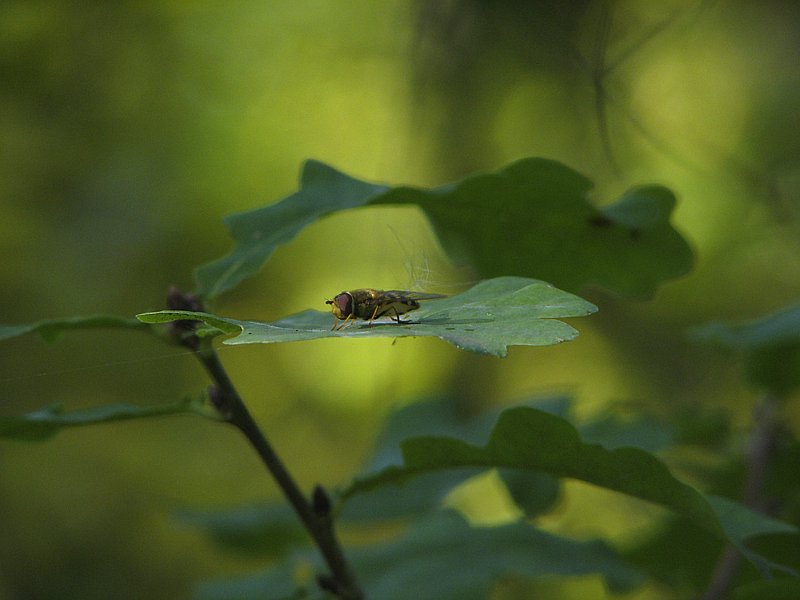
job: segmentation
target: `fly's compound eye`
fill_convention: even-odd
[[[336,296],[331,300],[326,301],[326,304],[332,304],[332,311],[337,318],[341,319],[345,319],[352,314],[353,297],[348,293],[344,292]]]
[[[353,311],[353,297],[348,293],[343,293],[338,295],[334,298],[334,302],[341,313],[343,317],[347,317],[351,315]]]

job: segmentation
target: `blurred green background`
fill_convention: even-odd
[[[191,269],[229,251],[221,216],[272,202],[294,190],[303,159],[317,158],[357,177],[431,187],[529,155],[558,159],[596,181],[593,199],[603,205],[637,183],[663,183],[680,197],[674,223],[696,249],[697,263],[691,275],[666,285],[651,302],[633,303],[593,288],[579,292],[601,308],[597,316],[572,322],[583,333],[575,342],[544,349],[514,348],[507,360],[464,355],[437,340],[327,340],[303,344],[226,348],[220,354],[254,413],[304,486],[341,484],[359,468],[387,411],[420,398],[454,391],[468,406],[489,407],[559,390],[575,394],[579,415],[598,415],[619,401],[655,412],[725,410],[745,429],[756,393],[745,386],[732,359],[686,342],[685,328],[713,319],[757,317],[800,298],[800,5],[793,1],[383,2],[47,2],[6,0],[0,6],[0,321],[11,324],[92,312],[129,315],[162,308],[169,284],[191,288]],[[0,444],[0,598],[177,598],[189,596],[194,580],[257,569],[261,562],[221,554],[201,534],[172,520],[175,509],[225,507],[278,496],[254,454],[235,431],[194,417],[173,418],[68,431],[43,444]],[[420,214],[411,209],[371,208],[339,214],[313,225],[276,254],[259,276],[224,297],[214,311],[239,318],[270,319],[322,304],[340,290],[366,286],[446,292],[470,281],[471,273],[448,265]],[[18,414],[57,402],[75,408],[114,402],[157,404],[203,390],[208,382],[191,356],[133,332],[70,333],[53,346],[31,337],[0,345],[1,414]],[[631,503],[577,486],[553,526],[583,536],[622,536]],[[475,518],[490,521],[503,511],[502,501],[466,490],[462,492]],[[669,598],[667,590],[646,589],[638,597]],[[786,422],[800,432],[800,414],[786,412]],[[600,595],[596,581],[571,591]]]

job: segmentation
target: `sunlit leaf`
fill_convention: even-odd
[[[668,223],[676,200],[670,191],[657,185],[632,188],[617,203],[597,209],[586,198],[593,184],[583,176],[558,162],[528,157],[493,173],[471,175],[462,181],[428,190],[402,186],[392,187],[363,182],[316,161],[305,162],[298,191],[269,206],[230,216],[225,221],[236,244],[231,253],[196,270],[197,293],[211,300],[256,273],[279,245],[288,242],[310,223],[333,212],[370,204],[417,205],[425,212],[452,257],[470,262],[484,278],[516,275],[540,278],[575,293],[586,284],[596,284],[621,294],[644,298],[651,296],[662,282],[683,275],[690,269],[694,258],[688,244]]]
[[[318,311],[307,311],[270,323],[247,321],[188,311],[163,311],[138,315],[146,323],[160,323],[184,319],[198,320],[229,333],[239,334],[227,340],[226,344],[274,343],[336,337],[354,337],[358,338],[423,336],[437,337],[465,350],[502,357],[506,355],[508,347],[516,345],[539,346],[554,344],[576,338],[577,331],[556,318],[584,316],[594,312],[596,307],[576,296],[559,290],[544,282],[523,278],[504,277],[482,282],[461,294],[425,303],[421,309],[412,313],[414,319],[399,325],[393,322],[373,323],[359,322],[340,330],[332,331],[332,314]]]

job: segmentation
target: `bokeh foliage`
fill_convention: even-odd
[[[582,329],[580,342],[553,349],[514,351],[505,363],[488,365],[431,341],[340,340],[229,350],[222,354],[286,456],[296,456],[303,482],[336,485],[354,474],[390,408],[429,393],[457,396],[456,412],[469,413],[557,387],[573,390],[579,417],[605,416],[616,401],[624,423],[655,416],[659,441],[671,429],[670,465],[709,491],[738,496],[743,480],[742,440],[752,432],[755,396],[770,374],[758,354],[733,355],[686,341],[684,329],[711,321],[737,322],[777,314],[800,295],[797,215],[799,194],[797,8],[795,2],[517,2],[258,4],[83,3],[79,8],[61,3],[6,1],[0,8],[0,210],[2,322],[26,323],[78,314],[131,315],[160,308],[168,284],[191,285],[191,269],[229,251],[220,216],[253,208],[293,190],[298,165],[311,156],[364,180],[432,188],[533,155],[560,160],[596,183],[588,198],[599,208],[641,183],[662,183],[678,197],[673,223],[699,259],[692,273],[661,288],[651,302],[635,304],[594,288],[574,290],[602,308]],[[199,577],[242,571],[242,562],[216,550],[194,529],[177,529],[169,516],[176,509],[221,507],[274,495],[246,446],[211,422],[176,417],[67,432],[40,446],[4,446],[0,498],[5,520],[0,556],[0,597],[181,597]],[[468,278],[450,272],[423,218],[412,209],[387,208],[337,215],[308,227],[250,282],[220,300],[219,313],[266,320],[321,305],[332,294],[352,287],[408,287],[410,281],[442,292]],[[74,410],[106,404],[168,404],[205,385],[190,358],[162,350],[149,337],[120,332],[71,333],[50,348],[26,337],[0,346],[5,415],[19,415],[57,403]],[[706,583],[718,549],[693,543],[691,525],[666,520],[657,532],[642,526],[642,514],[606,497],[592,503],[590,491],[572,489],[560,501],[560,520],[546,524],[553,531],[588,536],[602,532],[646,565],[669,565],[647,598],[687,597]],[[800,418],[792,386],[780,388],[784,436],[765,488],[786,499],[779,516],[797,523],[797,489],[790,484]],[[492,485],[473,490],[472,518],[492,520],[507,514]],[[423,266],[422,277],[405,274],[405,262]],[[741,597],[758,597],[765,589],[742,589]]]

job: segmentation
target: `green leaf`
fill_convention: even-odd
[[[643,528],[627,547],[620,551],[623,557],[646,573],[650,579],[670,588],[676,598],[694,598],[708,583],[709,575],[713,570],[718,561],[725,544],[722,540],[708,535],[707,531],[685,517],[673,514],[654,521],[650,527]]]
[[[709,574],[718,562],[724,546],[721,540],[712,538],[695,523],[683,517],[674,516],[658,521],[649,535],[640,535],[633,546],[624,552],[624,556],[663,584],[669,586],[679,596],[696,596],[699,590],[707,585]],[[714,509],[722,525],[728,533],[728,542],[732,538],[743,555],[747,557],[760,572],[761,577],[770,577],[775,573],[797,575],[800,546],[797,529],[791,525],[751,511],[742,505],[724,498],[708,496],[708,501]],[[752,569],[745,569],[751,578],[760,576]],[[747,540],[747,546],[740,544],[742,540]],[[674,548],[682,548],[679,553]]]
[[[174,403],[157,406],[138,406],[130,404],[110,404],[77,411],[65,412],[61,406],[53,406],[20,416],[0,417],[0,438],[34,441],[40,441],[53,436],[64,428],[79,427],[104,423],[185,413],[195,413],[211,416],[200,401],[187,398]]]
[[[131,329],[145,331],[150,329],[148,325],[134,319],[110,315],[93,315],[60,319],[44,320],[29,324],[13,325],[0,325],[0,341],[32,333],[37,333],[44,339],[49,342],[55,341],[62,332],[70,330],[105,329]]]
[[[723,348],[740,351],[750,351],[772,346],[782,346],[787,343],[800,343],[800,303],[758,319],[733,323],[714,322],[692,329],[690,333],[692,339],[716,345]]]
[[[687,273],[694,260],[687,242],[669,225],[669,217],[676,201],[668,189],[656,186],[639,187],[628,192],[616,203],[598,210],[587,201],[587,194],[592,186],[590,181],[562,164],[544,159],[529,158],[518,161],[495,173],[474,175],[456,184],[429,191],[406,188],[396,188],[373,202],[383,204],[416,204],[422,207],[451,256],[463,256],[485,277],[514,274],[541,278],[574,293],[589,284],[595,284],[622,295],[645,299],[652,296],[660,283]]]
[[[200,320],[227,333],[239,333],[236,337],[226,340],[225,344],[271,343],[309,340],[332,337],[393,337],[422,336],[437,337],[465,350],[502,357],[507,355],[507,347],[515,345],[543,346],[573,339],[579,334],[576,330],[555,318],[584,316],[596,312],[596,307],[580,298],[540,281],[513,277],[504,277],[481,282],[463,293],[443,299],[428,301],[413,316],[413,321],[401,324],[360,322],[337,331],[331,331],[332,314],[318,311],[307,311],[270,323],[238,320],[209,314],[186,311],[163,311],[138,315],[139,319],[150,324],[185,319]]]
[[[601,418],[578,426],[581,438],[588,443],[599,444],[608,449],[627,447],[633,447],[653,452],[657,452],[671,445],[673,441],[673,434],[668,426],[646,415],[638,415],[634,417],[626,418],[613,413],[608,413]]]
[[[614,590],[628,590],[641,583],[641,575],[625,563],[603,543],[598,541],[575,541],[544,532],[522,522],[493,527],[471,527],[457,514],[450,511],[437,513],[419,521],[400,539],[381,546],[350,550],[349,554],[368,597],[384,600],[405,600],[412,598],[419,600],[482,600],[487,598],[494,583],[502,577],[576,576],[600,573]]]
[[[505,485],[511,498],[529,520],[548,511],[555,506],[560,497],[561,489],[559,480],[546,473],[534,471],[524,471],[516,469],[499,469],[498,474]]]
[[[746,557],[760,570],[763,576],[768,577],[775,571],[792,574],[798,576],[797,572],[792,568],[788,567],[750,549],[743,543],[747,540],[759,536],[773,534],[781,534],[797,536],[799,532],[796,527],[763,514],[755,512],[745,506],[726,498],[714,496],[707,496],[707,500],[713,508],[728,538],[738,549]]]
[[[732,596],[733,600],[797,600],[800,596],[800,579],[796,578],[782,578],[773,580],[756,582],[740,586],[735,589]]]
[[[473,175],[455,183],[428,190],[406,187],[392,187],[363,182],[316,161],[305,162],[298,191],[281,201],[256,210],[230,216],[225,221],[236,243],[232,253],[195,270],[197,292],[210,301],[256,273],[279,245],[289,242],[307,225],[332,212],[370,204],[417,205],[425,212],[451,256],[469,261],[485,279],[512,274],[540,278],[573,292],[588,284],[596,284],[624,295],[642,298],[651,297],[661,282],[688,273],[694,259],[690,247],[668,223],[676,198],[664,187],[648,186],[631,189],[616,203],[598,210],[586,200],[592,185],[588,179],[558,162],[528,157],[493,173]]]
[[[782,523],[778,525],[737,505],[732,513],[731,502],[710,502],[696,490],[674,478],[664,464],[654,455],[636,448],[621,448],[610,450],[598,445],[584,443],[573,426],[563,419],[529,407],[518,407],[506,410],[500,416],[485,446],[472,445],[458,439],[428,436],[408,439],[402,445],[404,465],[389,467],[367,478],[357,479],[340,497],[345,502],[350,496],[382,486],[402,483],[420,474],[459,468],[509,468],[544,472],[556,477],[572,478],[662,505],[688,517],[718,537],[730,541],[742,549],[747,538],[758,533],[773,533],[776,527],[786,532],[797,532],[796,528]]]
[[[330,597],[319,592],[314,582],[307,582],[311,589],[296,582],[294,576],[297,571],[301,572],[308,569],[308,561],[302,561],[298,560],[296,565],[285,563],[271,569],[248,575],[233,577],[226,579],[204,581],[200,583],[196,592],[193,596],[194,600],[252,600],[262,598],[269,598],[269,600],[330,600]]]
[[[401,442],[408,437],[423,435],[447,435],[478,444],[487,438],[500,411],[483,412],[476,415],[466,414],[458,402],[446,397],[404,406],[390,414],[378,439],[369,462],[361,471],[366,475],[402,462]],[[347,502],[337,508],[339,522],[363,522],[387,520],[428,512],[441,508],[442,501],[455,487],[484,469],[474,468],[422,474],[401,487],[391,486],[379,487],[369,492],[350,497]],[[521,472],[517,470],[501,470],[500,475],[513,499],[531,517],[552,506],[558,495],[559,482],[550,476],[542,473]],[[564,398],[548,398],[536,401],[537,406],[552,404],[553,408],[566,410]]]
[[[180,523],[205,530],[216,544],[227,549],[249,555],[264,556],[279,556],[291,547],[305,542],[307,537],[295,513],[285,504],[262,504],[231,509],[206,511],[183,510],[176,513],[175,518]]]
[[[445,398],[423,402],[418,402],[401,408],[391,413],[377,440],[372,456],[362,472],[371,473],[402,461],[400,445],[403,439],[415,435],[439,433],[476,441],[486,439],[496,418],[496,414],[465,415],[454,402]],[[429,512],[440,507],[442,501],[451,490],[470,477],[478,473],[481,469],[464,469],[419,476],[402,487],[384,487],[353,497],[337,511],[339,522],[363,522],[389,520]]]
[[[604,577],[611,588],[621,591],[629,590],[643,582],[640,573],[621,560],[610,548],[600,541],[575,541],[544,532],[523,522],[493,527],[470,527],[460,515],[450,511],[433,513],[415,522],[402,537],[382,544],[346,549],[347,554],[367,597],[383,600],[484,600],[497,580],[508,577],[577,576],[597,573]],[[296,556],[293,565],[284,563],[259,576],[203,584],[203,600],[230,600],[252,597],[276,597],[298,587],[291,575],[305,568],[315,559]]]
[[[229,255],[197,268],[194,275],[198,294],[209,300],[234,287],[257,272],[279,245],[289,242],[304,228],[321,217],[336,211],[362,206],[372,198],[386,191],[387,187],[363,182],[345,175],[320,162],[310,160],[305,163],[301,176],[300,190],[277,203],[258,209],[228,216],[223,220],[237,245]]]
[[[711,344],[724,349],[742,353],[746,360],[747,378],[756,385],[769,389],[781,395],[787,394],[800,385],[800,303],[759,319],[735,323],[714,322],[692,329],[689,334],[692,340]]]
[[[401,444],[404,439],[424,435],[450,436],[472,443],[482,443],[488,436],[500,412],[492,411],[466,417],[458,403],[445,398],[405,406],[391,414],[379,438],[372,459],[361,473],[368,474],[402,463]],[[384,486],[349,498],[342,508],[340,519],[348,521],[363,521],[395,518],[405,515],[416,514],[440,507],[441,500],[456,486],[484,469],[476,468],[422,474],[400,487]],[[645,418],[623,419],[612,414],[600,420],[583,423],[577,426],[582,439],[609,448],[632,446],[654,452],[666,447],[672,438],[668,430],[654,420]],[[560,482],[550,475],[541,472],[499,468],[498,473],[514,502],[530,519],[554,507],[560,492]],[[569,419],[571,400],[565,397],[548,397],[527,401],[525,405]]]

